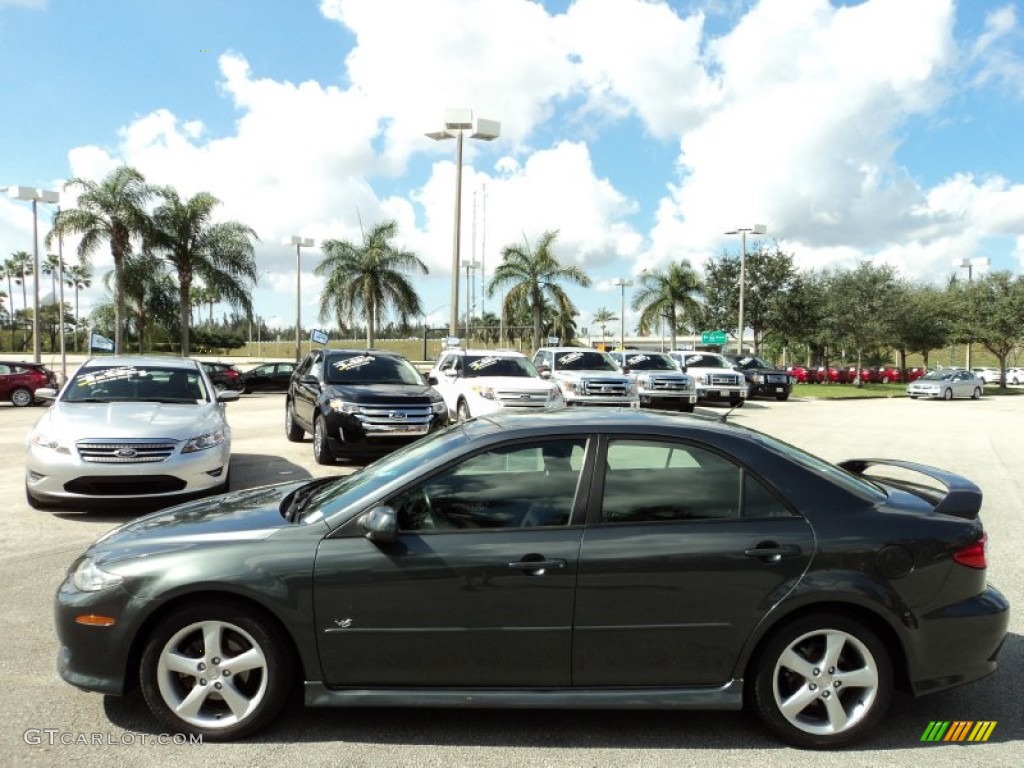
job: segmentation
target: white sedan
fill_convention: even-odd
[[[1024,368],[1020,367],[1006,368],[1006,383],[1015,385],[1024,384]]]
[[[985,381],[971,371],[959,369],[946,368],[929,372],[908,385],[906,392],[911,399],[922,398],[940,398],[946,400],[950,400],[957,397],[967,397],[978,400],[982,395]]]
[[[37,389],[36,397],[54,400],[28,435],[26,466],[26,496],[31,507],[93,508],[119,502],[170,502],[190,497],[215,493],[228,490],[231,434],[222,403],[238,399],[238,391],[216,391],[200,364],[188,358],[130,356],[104,356],[85,361],[58,395],[53,389]]]

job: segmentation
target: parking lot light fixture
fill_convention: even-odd
[[[738,355],[743,355],[744,315],[745,281],[746,237],[748,232],[758,235],[766,234],[767,230],[766,226],[762,224],[756,224],[752,227],[738,228],[725,232],[726,235],[741,234],[741,252],[739,286],[738,321],[737,347],[736,351]]]
[[[37,204],[41,202],[55,204],[59,202],[59,193],[55,191],[29,187],[11,186],[7,188],[9,197],[13,199],[32,202],[33,224],[33,261],[34,265],[33,290],[33,359],[35,363],[41,363],[41,347],[39,313],[39,273],[40,269],[38,241],[38,215]]]
[[[295,356],[296,364],[301,360],[301,247],[312,247],[316,244],[313,239],[299,236],[292,236],[282,241],[287,245],[294,245],[296,248],[296,287],[297,291],[296,304]]]
[[[500,136],[500,122],[481,118],[474,119],[472,110],[467,108],[446,109],[444,130],[425,133],[427,137],[437,141],[456,139],[456,170],[455,201],[450,310],[449,334],[453,337],[458,335],[459,293],[460,240],[463,152],[463,143],[465,132],[471,129],[470,138],[488,141],[494,140]]]
[[[953,266],[959,268],[966,268],[968,273],[968,283],[971,284],[973,280],[973,267],[989,266],[991,260],[986,257],[976,258],[969,258],[966,257],[952,262]],[[971,368],[971,340],[967,340],[965,366],[969,371]]]
[[[622,278],[615,278],[612,282],[612,284],[620,287],[620,340],[619,349],[624,351],[625,347],[624,341],[626,320],[625,317],[625,288],[633,285],[633,281]]]

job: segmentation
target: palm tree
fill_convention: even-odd
[[[413,283],[405,273],[413,270],[427,275],[429,269],[413,252],[397,248],[390,243],[397,233],[397,222],[390,220],[375,225],[368,233],[364,233],[361,245],[347,241],[325,240],[322,247],[325,257],[315,269],[313,274],[327,278],[320,299],[319,316],[322,321],[333,312],[339,326],[354,325],[357,312],[366,318],[368,348],[373,346],[375,329],[381,313],[390,307],[398,314],[401,323],[408,323],[408,318],[423,315],[420,299]]]
[[[607,325],[618,320],[618,316],[606,308],[602,307],[593,314],[593,321],[601,328],[602,342],[607,334]]]
[[[509,245],[502,249],[503,261],[494,272],[488,286],[488,296],[492,297],[497,289],[507,287],[505,305],[510,311],[518,304],[528,305],[531,309],[533,322],[533,351],[541,346],[540,341],[543,310],[547,299],[561,312],[573,305],[558,282],[569,281],[585,288],[591,284],[590,278],[578,267],[562,265],[552,251],[552,246],[559,233],[555,230],[543,233],[535,249],[531,250],[528,242],[521,245]]]
[[[146,181],[140,172],[128,166],[121,166],[113,171],[99,183],[79,178],[68,181],[63,187],[81,189],[76,208],[63,210],[45,240],[48,246],[54,238],[81,235],[78,250],[80,263],[88,263],[89,256],[104,240],[108,241],[115,270],[114,300],[115,304],[115,354],[122,353],[124,317],[123,273],[125,260],[132,252],[132,238],[141,235],[149,229],[150,223],[145,207],[155,191]]]
[[[53,304],[56,305],[58,301],[57,286],[57,280],[58,274],[62,272],[62,265],[60,256],[49,252],[40,266],[40,270],[43,274],[51,277],[51,291],[53,298]]]
[[[172,277],[166,272],[163,260],[152,254],[145,253],[129,257],[125,262],[122,272],[122,290],[128,324],[133,325],[137,334],[139,355],[145,353],[146,334],[153,320],[170,325],[176,322],[177,306],[177,288]],[[108,272],[104,277],[104,283],[109,290],[116,273]]]
[[[164,187],[157,191],[164,201],[153,212],[152,227],[146,239],[147,248],[159,253],[177,274],[180,306],[179,319],[182,355],[190,354],[189,322],[193,282],[197,277],[202,281],[209,295],[214,295],[252,317],[252,305],[249,287],[257,278],[253,241],[259,241],[254,229],[237,221],[212,222],[212,211],[221,202],[209,193],[201,192],[183,202],[175,190]]]
[[[27,311],[27,278],[33,275],[34,267],[32,254],[25,251],[18,251],[11,254],[11,258],[6,263],[7,269],[13,273],[14,282],[22,287],[23,299],[23,310]]]
[[[74,298],[75,352],[79,352],[79,291],[91,287],[92,277],[92,272],[90,267],[84,264],[77,264],[69,267],[64,273],[66,286],[74,289]]]
[[[669,264],[667,271],[643,271],[640,276],[638,289],[632,298],[632,309],[641,311],[638,328],[641,334],[646,334],[658,326],[663,318],[668,322],[671,336],[671,349],[676,349],[676,335],[678,324],[682,319],[698,315],[702,307],[697,298],[700,294],[701,286],[700,278],[687,260]]]
[[[6,278],[8,285],[8,289],[6,295],[8,299],[8,310],[10,323],[11,337],[11,349],[14,350],[15,342],[15,312],[13,304],[13,280],[17,272],[14,264],[11,259],[7,259],[0,266],[0,279]]]

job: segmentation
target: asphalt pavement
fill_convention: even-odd
[[[1024,556],[1024,460],[1019,426],[1024,422],[1024,397],[986,397],[979,401],[824,400],[754,401],[728,415],[730,420],[761,430],[833,461],[858,457],[903,458],[959,472],[980,484],[985,496],[982,517],[989,535],[989,578],[1013,603],[1010,629],[997,674],[970,686],[917,700],[897,695],[885,724],[872,739],[854,749],[835,753],[807,753],[787,747],[767,734],[753,716],[736,712],[626,712],[370,709],[296,709],[283,713],[279,723],[248,742],[225,744],[179,744],[163,734],[137,697],[108,697],[77,691],[60,680],[55,670],[56,644],[52,619],[52,597],[70,562],[98,535],[131,517],[127,514],[50,513],[31,510],[24,501],[24,440],[40,410],[0,405],[0,478],[9,506],[0,544],[0,573],[4,598],[0,612],[0,756],[4,765],[143,766],[147,765],[460,766],[808,766],[1020,766],[1024,733]],[[283,433],[283,395],[249,395],[227,406],[234,438],[233,488],[352,471],[352,466],[322,467],[313,463],[311,442],[287,443]],[[921,737],[931,720],[985,720],[997,723],[987,743],[922,743]],[[727,408],[698,409],[723,416]]]

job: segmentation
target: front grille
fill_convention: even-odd
[[[693,388],[688,380],[679,378],[669,377],[663,377],[653,378],[652,376],[649,386],[651,390],[670,392],[691,392]]]
[[[432,410],[429,404],[374,404],[360,405],[360,411],[356,416],[367,433],[404,435],[415,434],[426,434],[429,429],[432,416]]]
[[[705,375],[705,382],[709,385],[714,386],[733,387],[737,387],[741,385],[741,378],[739,374],[721,373],[710,373]]]
[[[768,384],[785,384],[789,383],[789,379],[788,374],[776,374],[770,373],[765,375],[765,379]]]
[[[549,399],[548,392],[505,390],[497,390],[495,393],[495,398],[504,408],[534,408],[547,406]]]
[[[136,440],[104,440],[93,439],[78,441],[75,445],[83,462],[111,464],[139,464],[163,462],[173,455],[178,443],[172,440],[156,440],[152,441]]]
[[[186,488],[186,481],[176,477],[160,475],[139,475],[126,477],[83,476],[64,484],[64,490],[70,493],[91,496],[126,496],[145,495],[177,492]]]
[[[627,393],[627,382],[615,379],[584,379],[582,389],[585,394],[595,396],[608,396],[625,397]]]

